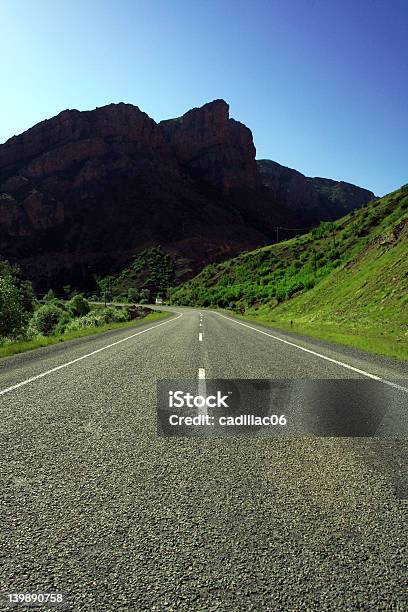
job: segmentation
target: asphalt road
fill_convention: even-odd
[[[96,612],[142,610],[224,611],[267,610],[407,610],[407,496],[407,364],[245,323],[208,311],[199,311],[178,308],[173,318],[48,347],[0,361],[1,468],[0,590],[4,592],[43,592],[51,590],[66,592],[72,610]],[[390,399],[390,406],[375,418],[374,437],[316,437],[308,422],[310,414],[298,415],[297,437],[158,437],[156,430],[156,381],[162,379],[206,381],[237,378],[270,379],[374,381]],[[363,417],[370,427],[369,401]]]

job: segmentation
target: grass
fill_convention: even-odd
[[[398,359],[408,360],[408,184],[400,189],[355,211],[332,223],[324,223],[307,234],[282,242],[244,253],[223,263],[207,266],[198,276],[171,291],[171,299],[174,304],[207,307],[229,308],[238,314],[243,306],[246,312],[243,318],[281,329],[291,330],[290,321],[294,322],[292,330],[299,333]]]
[[[408,345],[396,335],[384,332],[378,332],[378,328],[370,327],[351,330],[333,323],[322,324],[322,323],[311,324],[294,321],[292,327],[289,320],[277,320],[266,314],[263,316],[255,311],[250,312],[243,315],[232,314],[237,318],[269,327],[291,332],[351,347],[375,354],[402,360],[408,360]]]
[[[104,325],[100,327],[90,327],[79,330],[67,332],[63,334],[50,336],[46,337],[42,336],[28,341],[16,342],[0,346],[0,358],[9,356],[43,347],[68,341],[74,339],[104,333],[108,331],[130,327],[134,327],[140,324],[153,321],[170,316],[170,312],[155,311],[142,318],[131,321],[118,323],[112,323]]]

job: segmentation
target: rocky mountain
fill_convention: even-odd
[[[239,122],[229,118],[229,106],[222,100],[217,100],[200,108],[192,109],[182,117],[160,122],[159,126],[163,130],[175,156],[184,169],[192,176],[197,179],[221,188],[224,194],[228,194],[243,187],[256,190],[260,187],[260,179],[255,158],[256,152],[251,132],[246,126]]]
[[[262,183],[265,187],[273,192],[277,201],[285,204],[291,209],[298,211],[307,211],[311,216],[315,215],[316,219],[333,220],[367,203],[375,198],[374,193],[346,182],[322,178],[314,178],[308,177],[293,169],[281,165],[271,160],[258,160],[257,163]]]
[[[344,205],[360,206],[373,196],[370,192],[342,183],[312,185],[303,175],[287,169],[271,172],[273,162],[256,162],[251,130],[229,117],[229,106],[221,99],[185,113],[182,117],[157,123],[135,106],[128,104],[113,104],[90,111],[66,110],[0,145],[0,255],[21,265],[26,276],[34,279],[37,291],[69,283],[82,288],[92,288],[94,274],[105,275],[121,268],[138,252],[147,247],[160,245],[175,258],[178,278],[189,277],[208,262],[221,260],[253,247],[272,242],[276,223],[295,227],[312,226],[322,219],[338,217],[338,195],[351,188]],[[296,173],[288,182],[285,172]]]

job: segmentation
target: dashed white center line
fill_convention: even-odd
[[[202,396],[202,397],[206,398],[206,390],[205,369],[203,368],[199,368],[198,373],[198,395]],[[198,414],[206,416],[208,413],[206,405],[202,406],[204,407],[198,409]]]
[[[199,336],[199,342],[202,342],[203,340],[203,335],[200,331]]]

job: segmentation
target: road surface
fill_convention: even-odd
[[[407,364],[239,321],[215,312],[176,308],[171,318],[48,347],[0,360],[1,461],[0,580],[2,592],[63,591],[73,611],[209,610],[407,610],[407,440],[394,438],[398,425],[402,436],[407,435],[404,386],[408,387]],[[394,414],[388,414],[374,438],[312,438],[305,428],[294,438],[158,438],[156,432],[156,381],[160,379],[195,379],[202,381],[219,378],[373,379],[400,397]]]

